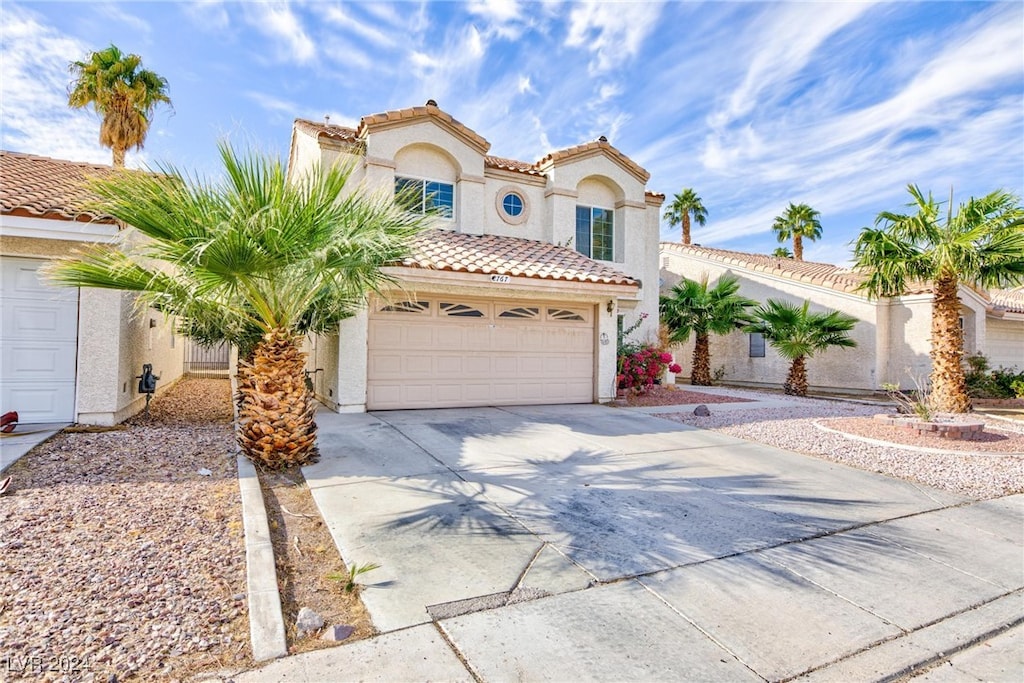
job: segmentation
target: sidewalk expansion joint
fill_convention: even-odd
[[[484,678],[472,667],[467,658],[454,643],[447,632],[439,622],[435,621],[434,626],[440,636],[448,646],[456,657],[472,677],[476,683],[484,683]]]

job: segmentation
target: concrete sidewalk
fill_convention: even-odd
[[[789,680],[874,680],[898,675],[1024,622],[1024,495],[977,503],[935,490],[636,413],[594,405],[318,415],[322,459],[303,472],[345,561],[380,563],[362,595],[381,636],[352,644],[279,660],[236,680]],[[1008,645],[1002,662],[1018,681],[1022,672]]]

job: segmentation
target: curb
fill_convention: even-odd
[[[822,431],[839,435],[852,440],[861,442],[876,446],[899,449],[921,453],[943,455],[961,455],[979,457],[1000,457],[1004,456],[1017,457],[1024,455],[1024,453],[1014,452],[988,452],[951,450],[921,446],[902,444],[864,437],[824,426],[816,419],[811,424],[816,428]]]
[[[287,656],[285,628],[277,580],[275,562],[263,497],[255,467],[251,461],[239,454],[237,458],[238,477],[241,496],[245,540],[248,606],[251,645],[253,658],[256,662]]]

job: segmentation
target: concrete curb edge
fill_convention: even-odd
[[[251,646],[254,661],[260,662],[288,655],[284,621],[276,573],[276,568],[265,507],[259,480],[253,463],[242,455],[237,454],[238,477],[241,496],[245,540],[248,605]]]

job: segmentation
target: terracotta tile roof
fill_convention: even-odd
[[[358,142],[357,130],[342,126],[320,123],[300,118],[296,118],[294,122],[295,127],[304,132],[318,138],[321,137],[352,143]]]
[[[490,143],[477,133],[439,108],[433,100],[429,100],[426,105],[368,115],[363,117],[357,130],[359,137],[363,137],[367,129],[378,126],[398,123],[404,121],[427,117],[435,118],[454,130],[485,154],[490,147]]]
[[[989,298],[994,309],[1012,313],[1024,313],[1024,286],[1012,289],[995,289],[989,291]]]
[[[487,155],[484,159],[485,166],[496,169],[514,171],[536,176],[544,175],[537,169],[536,164],[493,156]]]
[[[299,118],[294,121],[294,127],[318,139],[323,138],[354,144],[364,139],[369,127],[427,116],[433,116],[449,124],[485,151],[491,146],[485,139],[434,105],[428,105],[364,116],[357,129]],[[605,140],[598,140],[551,153],[535,163],[488,155],[483,156],[485,167],[539,176],[545,175],[541,167],[546,164],[580,155],[606,150],[625,167],[646,183],[649,178],[649,173],[612,146]],[[645,195],[650,198],[664,200],[665,194],[647,191]]]
[[[691,245],[668,242],[661,242],[660,250],[700,257],[730,265],[734,265],[758,272],[762,272],[827,287],[841,291],[852,292],[864,280],[863,276],[831,264],[803,261],[785,258]]]
[[[435,229],[424,232],[416,238],[413,255],[402,262],[404,266],[446,271],[505,275],[541,279],[632,286],[640,286],[638,281],[610,267],[588,258],[572,249],[535,240],[493,235],[475,235],[445,230]]]
[[[113,222],[109,217],[98,216],[83,210],[87,204],[98,199],[84,186],[88,178],[113,175],[116,171],[110,166],[62,160],[8,151],[0,151],[0,212],[6,214],[66,220]]]
[[[649,180],[650,175],[647,171],[614,147],[602,135],[600,139],[549,153],[535,164],[538,169],[556,162],[578,156],[595,154],[605,151],[613,158],[640,180],[645,183]]]

